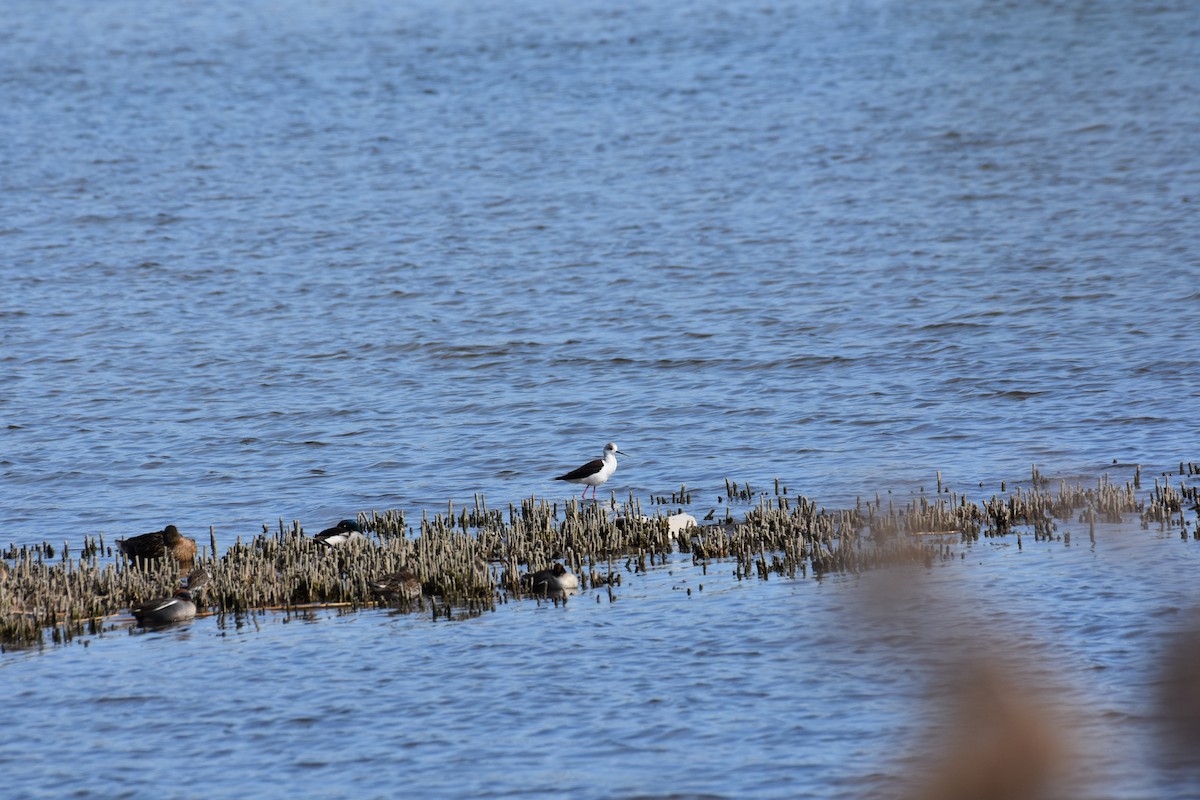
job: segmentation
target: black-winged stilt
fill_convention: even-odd
[[[554,479],[585,485],[581,498],[586,496],[587,487],[593,488],[593,499],[596,499],[596,489],[610,478],[617,468],[616,454],[627,455],[619,450],[615,442],[610,442],[605,445],[602,457],[591,461],[580,467]]]

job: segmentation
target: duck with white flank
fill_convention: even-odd
[[[591,461],[580,467],[554,479],[585,485],[581,499],[586,497],[587,487],[593,488],[593,499],[595,499],[597,487],[607,481],[615,471],[617,467],[616,454],[627,455],[619,450],[615,442],[610,442],[605,445],[602,457]]]
[[[137,624],[142,627],[153,627],[188,621],[194,618],[197,610],[192,594],[210,580],[209,574],[202,570],[196,570],[188,578],[187,587],[177,590],[172,597],[155,600],[134,607],[130,610],[137,620]]]
[[[579,585],[578,577],[569,571],[560,563],[555,563],[549,568],[530,574],[522,575],[522,580],[531,592],[536,594],[555,595],[560,595],[577,590]]]
[[[336,547],[349,543],[365,541],[366,538],[357,522],[348,518],[340,521],[333,527],[324,530],[314,536],[315,541],[331,547]]]

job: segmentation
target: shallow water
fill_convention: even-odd
[[[192,4],[161,9],[134,2],[13,2],[0,25],[4,138],[0,151],[4,442],[0,467],[10,538],[33,541],[57,529],[130,533],[176,524],[228,540],[282,517],[320,526],[365,508],[425,507],[483,492],[496,503],[564,490],[547,479],[591,458],[612,438],[632,455],[607,488],[622,494],[780,477],[812,496],[833,497],[926,480],[939,468],[951,482],[1010,478],[1035,462],[1054,472],[1094,474],[1112,461],[1168,464],[1194,456],[1198,235],[1191,210],[1200,189],[1194,59],[1200,16],[1191,3],[1132,4],[814,2],[790,8],[745,4],[370,3]]]
[[[144,533],[170,522],[203,541],[210,525],[221,548],[284,517],[313,531],[365,509],[440,509],[483,492],[492,505],[573,491],[550,480],[616,442],[630,455],[604,489],[624,498],[692,487],[702,517],[730,478],[764,488],[775,478],[826,505],[944,481],[978,499],[1038,468],[1082,482],[1193,462],[1200,379],[1196,330],[1200,121],[1196,82],[1200,11],[1193,3],[817,0],[800,4],[583,2],[148,3],[11,0],[0,20],[0,494],[7,544]],[[563,608],[521,602],[461,623],[369,612],[224,630],[204,619],[185,629],[2,657],[0,764],[15,796],[394,795],[400,784],[427,796],[509,795],[791,797],[892,796],[929,718],[921,698],[931,674],[888,638],[846,617],[856,579],[743,582],[698,576],[687,562],[631,580],[614,604],[586,593]],[[1089,797],[1190,797],[1185,782],[1160,781],[1141,754],[1153,749],[1142,707],[1160,632],[1192,604],[1193,543],[1132,530],[1084,545],[985,543],[926,578],[989,637],[1022,643],[1064,678],[1066,703],[1090,710],[1080,739],[1105,745]]]
[[[1189,623],[1198,543],[1128,525],[1099,525],[1094,545],[1077,529],[1072,544],[990,539],[964,548],[965,557],[905,577],[903,613],[870,613],[871,591],[889,585],[884,575],[738,581],[724,568],[703,573],[687,556],[626,579],[611,602],[606,590],[584,591],[562,605],[513,600],[480,617],[449,621],[384,610],[290,618],[272,614],[221,627],[211,618],[165,632],[123,634],[120,629],[42,653],[9,653],[0,663],[5,687],[0,755],[10,796],[344,796],[387,797],[399,791],[433,797],[569,795],[583,797],[894,797],[936,751],[936,701],[976,658],[1003,665],[1018,690],[1051,697],[1046,713],[1076,757],[1063,770],[1077,777],[1064,797],[1192,797],[1194,785],[1160,773],[1152,706],[1167,633]]]

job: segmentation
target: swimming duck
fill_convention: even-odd
[[[210,578],[207,572],[198,569],[189,576],[187,587],[177,590],[172,597],[155,600],[133,607],[131,611],[137,620],[137,624],[142,627],[152,627],[187,621],[194,618],[197,609],[191,594],[208,582]]]
[[[560,594],[578,589],[579,584],[578,577],[569,571],[560,563],[555,563],[549,568],[523,576],[522,580],[533,593],[542,594]]]
[[[150,562],[162,558],[167,552],[181,563],[191,563],[195,558],[197,551],[196,541],[182,536],[175,525],[167,525],[163,530],[140,535],[127,539],[117,539],[118,549],[132,559],[140,559],[144,562]]]
[[[365,541],[366,539],[358,523],[354,520],[346,519],[340,521],[334,526],[324,530],[314,536],[315,540],[327,546],[336,547],[347,543]]]
[[[422,593],[422,586],[415,573],[405,567],[398,571],[381,577],[377,580],[368,582],[368,586],[377,593],[383,595],[389,599],[396,599],[410,601],[420,597]]]

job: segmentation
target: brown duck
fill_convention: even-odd
[[[390,600],[401,600],[410,601],[422,596],[422,587],[418,577],[409,569],[403,568],[397,572],[383,576],[375,581],[369,581],[368,584],[372,590]]]
[[[117,540],[118,549],[132,559],[141,559],[144,563],[160,559],[168,553],[179,563],[191,563],[195,559],[197,548],[195,540],[181,536],[175,525],[167,525],[163,530],[140,535],[126,539]]]

